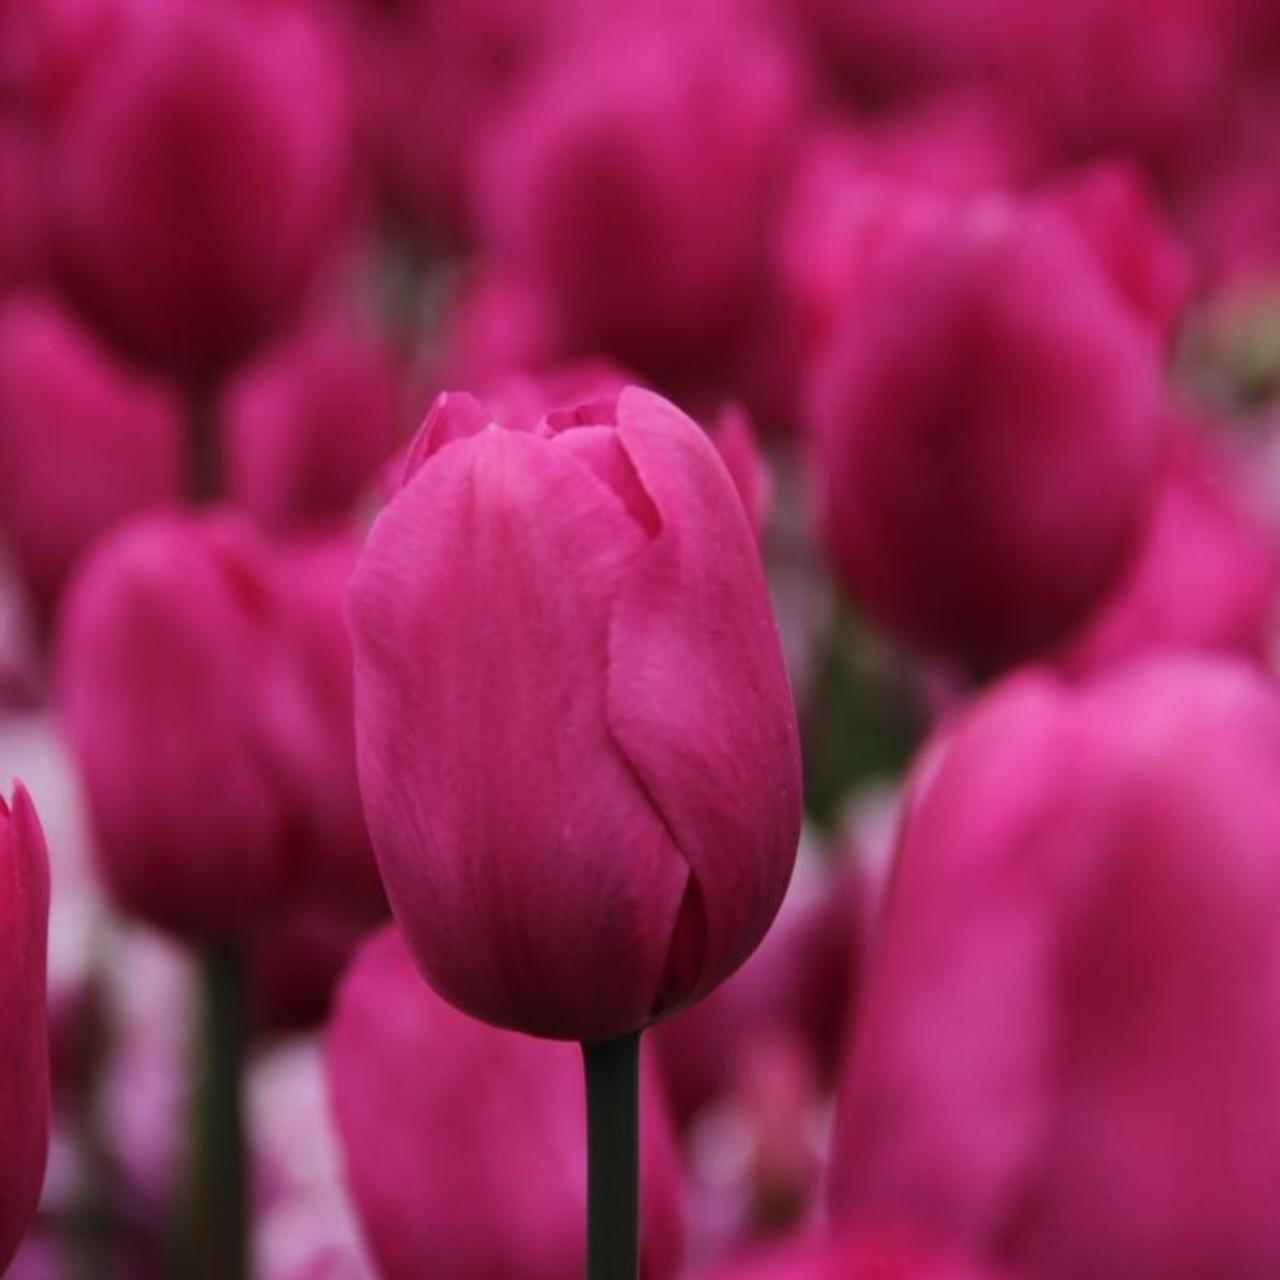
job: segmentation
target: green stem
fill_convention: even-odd
[[[640,1032],[614,1040],[583,1043],[587,1103],[588,1175],[587,1280],[637,1280],[639,1256],[639,1135],[638,1068]]]
[[[213,947],[203,956],[201,968],[202,999],[200,1049],[192,1123],[191,1206],[187,1239],[189,1275],[219,1280],[245,1280],[248,1275],[248,1179],[242,1081],[247,1033],[244,962],[235,947]]]

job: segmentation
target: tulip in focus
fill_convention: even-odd
[[[1266,1280],[1280,1272],[1280,1224],[1273,1207],[1280,1174],[1280,1019],[1280,694],[1271,680],[1242,662],[1198,657],[1165,657],[1122,668],[1075,691],[1042,672],[1013,676],[945,730],[921,756],[901,836],[882,937],[838,1099],[830,1206],[837,1220],[901,1223],[1046,1280]]]
[[[348,122],[339,63],[311,13],[296,2],[257,5],[228,0],[176,4],[147,2],[124,5],[115,28],[87,62],[51,127],[49,218],[52,257],[67,288],[122,348],[195,382],[210,379],[274,334],[295,312],[335,229],[348,178]]]
[[[458,1013],[425,986],[397,931],[389,926],[363,947],[343,982],[327,1036],[326,1057],[331,1102],[345,1157],[348,1185],[383,1280],[414,1280],[429,1273],[462,1280],[560,1280],[582,1274],[582,1224],[587,1190],[582,1065],[573,1046],[542,1041],[485,1026]],[[677,1273],[682,1241],[679,1169],[658,1092],[648,1086],[642,1140],[642,1280],[662,1280]]]
[[[26,790],[18,784],[10,806],[0,801],[0,1006],[4,1011],[4,1050],[0,1057],[0,1273],[8,1266],[36,1210],[44,1176],[49,1134],[49,1066],[46,1012],[46,953],[50,889],[49,866],[43,831]]]
[[[795,717],[758,556],[742,503],[716,450],[692,421],[654,394],[631,387],[612,399],[550,414],[528,432],[499,428],[474,398],[448,395],[437,401],[410,453],[405,485],[377,520],[349,589],[348,616],[355,651],[358,756],[366,816],[394,913],[431,984],[454,1005],[500,1026],[551,1037],[600,1040],[623,1036],[713,989],[751,953],[772,921],[790,876],[800,828],[800,782]]]
[[[15,294],[0,310],[0,522],[31,593],[46,613],[51,612],[67,576],[90,543],[109,526],[143,509],[175,503],[180,493],[183,479],[183,419],[178,402],[165,388],[114,362],[89,332],[51,298]]]
[[[1009,199],[991,196],[967,201],[910,201],[903,218],[886,209],[877,236],[867,236],[840,328],[816,362],[811,381],[812,451],[822,527],[833,564],[858,606],[898,637],[987,673],[1045,649],[1077,626],[1118,576],[1134,548],[1157,483],[1162,444],[1157,346],[1153,332],[1118,294],[1084,243],[1056,216]]]

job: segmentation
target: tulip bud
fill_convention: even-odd
[[[1186,445],[1172,458],[1140,547],[1119,583],[1056,659],[1063,669],[1079,676],[1148,651],[1164,648],[1223,650],[1263,660],[1274,629],[1280,600],[1280,552],[1273,532],[1247,511],[1247,505],[1212,464],[1207,452]]]
[[[741,330],[743,314],[756,292],[768,217],[796,115],[797,89],[790,61],[775,41],[740,18],[644,13],[618,20],[551,57],[511,104],[480,154],[476,201],[480,223],[495,257],[545,291],[570,351],[603,350],[647,373],[692,372]]]
[[[1280,691],[1245,663],[1198,657],[1167,657],[1130,666],[1075,691],[1038,672],[1015,677],[989,694],[927,748],[917,767],[882,930],[838,1102],[830,1205],[838,1219],[903,1222],[1046,1280],[1194,1280],[1265,1280],[1280,1271],[1280,1223],[1273,1208],[1280,1175],[1280,1021]]]
[[[1089,244],[1118,291],[1153,328],[1162,341],[1168,341],[1191,298],[1195,281],[1195,266],[1189,253],[1163,221],[1154,192],[1140,170],[1129,164],[1098,164],[1053,183],[1042,196],[1047,207],[1056,209]]]
[[[116,365],[83,328],[51,299],[16,295],[0,311],[0,522],[33,597],[50,611],[70,571],[89,544],[109,526],[142,509],[175,502],[181,490],[183,471],[181,410],[164,388]]]
[[[264,529],[279,534],[344,519],[397,442],[399,434],[399,381],[395,361],[387,346],[349,324],[326,319],[312,324],[234,379],[224,402],[224,431],[228,484],[232,498],[250,512]]]
[[[811,402],[815,472],[826,544],[836,568],[856,600],[875,620],[906,639],[987,672],[1047,648],[1079,624],[1121,570],[1134,546],[1157,480],[1162,441],[1157,346],[1152,330],[1123,302],[1084,245],[1056,216],[995,196],[967,201],[915,202],[905,223],[887,222],[867,244],[844,320],[812,372]]]
[[[385,1280],[411,1280],[433,1273],[455,1280],[559,1280],[582,1273],[586,1177],[582,1058],[572,1045],[548,1043],[485,1026],[456,1012],[424,984],[397,931],[389,927],[363,946],[342,985],[325,1047],[330,1097],[345,1157],[348,1184],[370,1246]],[[674,1274],[680,1259],[682,1232],[678,1164],[657,1089],[646,1098],[641,1144],[642,1280],[661,1280]]]
[[[51,253],[68,288],[123,348],[193,379],[215,374],[270,336],[297,306],[333,229],[347,180],[347,119],[339,67],[312,16],[300,4],[246,5],[227,0],[193,4],[145,3],[131,4],[54,122],[50,158]]]
[[[445,396],[434,407],[410,453],[406,484],[377,520],[349,589],[347,614],[355,652],[358,760],[366,815],[391,905],[423,970],[444,997],[483,1020],[536,1034],[585,1040],[619,1037],[704,994],[730,974],[758,944],[778,908],[794,861],[800,821],[799,759],[794,713],[752,530],[724,465],[698,426],[657,396],[631,387],[614,399],[549,414],[532,432],[501,429],[469,397]]]
[[[0,800],[0,1006],[4,1011],[4,1052],[0,1054],[0,1273],[6,1269],[35,1213],[43,1182],[48,1146],[49,1114],[48,1031],[46,1021],[46,953],[50,887],[48,858],[40,823],[25,788],[16,785],[11,807]]]
[[[118,904],[151,923],[197,941],[216,941],[240,935],[272,905],[290,868],[278,779],[261,714],[261,676],[270,654],[270,579],[265,554],[244,526],[228,516],[195,517],[153,516],[134,521],[99,544],[70,585],[60,638],[63,711],[87,791],[101,871]]]

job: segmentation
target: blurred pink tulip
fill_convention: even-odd
[[[125,6],[118,30],[100,44],[54,119],[49,157],[51,249],[65,285],[122,348],[192,379],[208,378],[273,335],[297,307],[334,229],[349,178],[348,123],[340,64],[307,7],[287,0],[266,6],[221,0],[179,5],[140,0]]]
[[[261,714],[262,673],[270,655],[270,569],[265,550],[236,518],[221,514],[200,518],[175,515],[137,519],[106,538],[87,559],[69,590],[60,636],[61,692],[68,733],[86,785],[101,872],[118,905],[160,927],[201,942],[240,936],[272,908],[291,870],[279,786]]]
[[[353,506],[400,438],[400,389],[398,364],[388,344],[351,322],[325,317],[314,321],[235,378],[223,402],[223,432],[229,495],[269,532],[283,534],[350,518]]]
[[[1263,660],[1280,613],[1280,538],[1253,515],[1205,451],[1186,443],[1172,460],[1140,549],[1117,586],[1057,659],[1072,674],[1091,672],[1150,650],[1172,648],[1223,650]]]
[[[922,203],[912,195],[902,218],[885,217],[865,246],[839,331],[818,360],[810,383],[814,473],[827,552],[856,603],[897,636],[987,672],[1047,648],[1078,624],[1125,567],[1154,494],[1163,439],[1156,341],[1148,326],[1123,302],[1084,245],[1057,216],[1003,197]]]
[[[780,904],[795,857],[800,815],[799,763],[794,712],[752,530],[725,467],[699,428],[666,401],[633,387],[614,399],[551,413],[532,431],[502,430],[470,396],[441,397],[410,452],[406,484],[377,520],[349,590],[348,615],[355,651],[359,764],[366,815],[395,915],[434,987],[460,1008],[499,1025],[560,1038],[606,1038],[624,1034],[711,990],[757,946]]]
[[[46,956],[50,887],[48,856],[40,823],[24,787],[16,785],[11,806],[0,802],[0,1006],[5,1011],[4,1051],[0,1056],[0,1271],[6,1270],[35,1212],[44,1177],[49,1135],[49,1068],[46,1011]]]
[[[345,45],[355,88],[366,149],[392,208],[429,242],[442,232],[456,236],[467,226],[467,179],[472,158],[493,118],[537,60],[555,30],[561,11],[572,6],[562,0],[470,0],[462,5],[449,0],[336,0],[334,7],[344,22]]]
[[[570,353],[602,350],[651,376],[681,377],[705,367],[739,331],[759,285],[768,219],[797,116],[798,86],[788,55],[776,40],[741,17],[730,18],[711,5],[695,12],[640,8],[550,56],[512,102],[480,154],[476,202],[483,242],[499,263],[543,290]]]
[[[0,524],[36,603],[49,614],[69,574],[94,539],[113,524],[143,509],[176,503],[183,486],[183,420],[179,406],[167,389],[116,363],[81,325],[49,297],[16,294],[0,308]]]
[[[1177,239],[1159,207],[1156,195],[1141,170],[1128,163],[1099,164],[1064,176],[1043,191],[1045,204],[1061,213],[1089,245],[1119,292],[1164,340],[1173,335],[1192,297],[1196,269],[1189,250]]]
[[[383,1280],[412,1280],[430,1273],[462,1280],[559,1280],[582,1273],[586,1180],[583,1077],[580,1053],[571,1045],[545,1042],[482,1025],[456,1012],[424,984],[396,929],[389,927],[363,947],[342,985],[325,1046],[330,1096],[345,1155],[348,1184]],[[646,1078],[641,1148],[643,1280],[674,1276],[680,1260],[682,1230],[679,1171],[660,1096]]]
[[[1245,663],[1184,656],[1135,664],[1075,691],[1035,671],[1009,679],[940,734],[917,763],[880,944],[838,1099],[830,1206],[837,1219],[903,1223],[1048,1280],[1266,1280],[1280,1269],[1280,1223],[1272,1209],[1280,1168],[1280,1024],[1273,981],[1280,977],[1280,690]]]

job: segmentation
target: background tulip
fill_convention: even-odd
[[[754,949],[778,908],[794,860],[799,821],[798,760],[794,715],[749,523],[724,466],[697,426],[655,395],[629,388],[614,401],[551,414],[535,433],[494,428],[478,402],[447,398],[429,417],[411,453],[407,483],[376,523],[350,588],[348,612],[355,652],[359,765],[367,818],[394,912],[433,985],[461,1008],[500,1025],[558,1037],[604,1039],[630,1032],[718,984]]]
[[[144,509],[176,503],[183,483],[183,420],[177,400],[166,388],[117,363],[65,308],[48,296],[15,295],[0,308],[0,523],[32,595],[46,614],[51,613],[67,576],[91,542],[113,524]]]
[[[602,350],[650,376],[686,377],[725,349],[753,296],[772,198],[782,172],[799,91],[785,50],[764,30],[712,4],[694,10],[641,8],[624,19],[598,25],[547,62],[514,97],[480,154],[476,187],[477,218],[495,258],[545,293],[569,353]]]
[[[46,1021],[46,954],[50,888],[48,858],[42,830],[27,792],[18,784],[11,806],[0,803],[0,1002],[5,1018],[5,1049],[0,1062],[0,1270],[7,1268],[34,1214],[43,1180],[48,1146],[49,1112],[48,1031]]]
[[[1047,214],[995,197],[956,202],[939,200],[883,223],[884,233],[866,246],[841,329],[817,361],[810,386],[814,469],[826,546],[854,601],[895,634],[986,672],[1043,649],[1078,624],[1114,579],[1131,553],[1155,485],[1162,438],[1154,337],[1115,292],[1079,238]]]
[[[914,795],[905,817],[883,935],[839,1098],[831,1202],[839,1218],[906,1223],[1047,1278],[1263,1280],[1280,1264],[1280,1230],[1269,1206],[1280,1164],[1280,1039],[1275,1019],[1280,869],[1274,850],[1280,823],[1280,692],[1251,668],[1221,659],[1167,658],[1120,670],[1074,693],[1045,675],[1025,674],[999,687],[936,740],[917,763]]]
[[[192,379],[207,379],[272,335],[296,310],[334,228],[348,175],[344,92],[329,45],[307,8],[298,4],[247,5],[227,0],[181,6],[141,0],[125,6],[115,29],[90,60],[51,124],[49,221],[53,257],[66,286],[122,348]]]
[[[582,1066],[576,1049],[487,1027],[458,1013],[426,987],[396,930],[390,927],[365,944],[343,982],[325,1046],[329,1088],[350,1186],[367,1238],[385,1280],[407,1280],[433,1268],[457,1280],[558,1280],[581,1272],[586,1185]],[[676,1274],[682,1234],[678,1165],[658,1091],[647,1086],[642,1141],[642,1278],[656,1280]]]
[[[375,333],[351,319],[324,316],[314,320],[235,378],[222,402],[222,427],[228,488],[232,498],[252,514],[262,528],[280,535],[349,519],[353,506],[401,439],[399,367],[390,346]]]
[[[174,515],[146,517],[115,532],[88,558],[70,592],[60,639],[61,693],[66,725],[88,794],[100,868],[117,902],[153,924],[200,942],[239,936],[258,921],[279,895],[291,867],[281,806],[259,708],[260,673],[269,656],[270,573],[264,552],[241,523],[229,517],[194,518]]]

